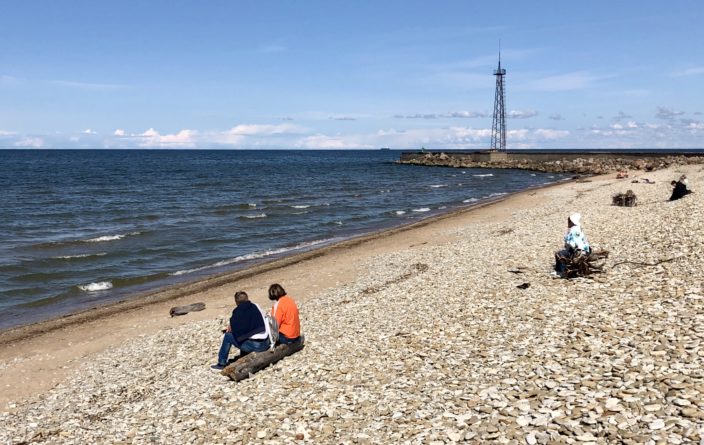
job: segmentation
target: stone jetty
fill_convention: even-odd
[[[398,162],[402,164],[464,168],[486,168],[521,169],[555,173],[570,173],[588,175],[594,174],[598,175],[625,170],[632,170],[651,171],[679,165],[699,164],[704,162],[704,156],[697,154],[638,153],[609,153],[587,152],[561,153],[540,153],[536,152],[526,153],[515,152],[503,153],[477,152],[473,153],[465,152],[403,152]]]

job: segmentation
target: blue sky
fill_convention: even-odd
[[[391,148],[472,149],[489,147],[498,47],[501,40],[502,63],[507,70],[508,148],[701,148],[704,131],[704,4],[700,1],[481,2],[459,1],[295,1],[265,2],[218,1],[56,1],[5,2],[0,15],[0,147],[85,148]]]

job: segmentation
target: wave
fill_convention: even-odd
[[[241,203],[239,204],[231,204],[223,205],[216,207],[211,212],[218,215],[225,215],[233,211],[242,210],[248,210],[252,209],[257,208],[257,203]]]
[[[84,254],[68,255],[52,257],[52,259],[73,259],[86,258],[96,256],[103,256],[107,254],[106,252],[102,252],[98,253],[90,253]]]
[[[402,210],[398,210],[394,212],[397,215],[402,215],[406,213],[407,212]]]
[[[336,238],[330,238],[300,243],[290,247],[285,247],[276,249],[272,249],[260,252],[256,252],[235,257],[231,259],[219,261],[213,264],[186,270],[180,270],[170,274],[171,276],[178,276],[201,271],[213,268],[225,266],[245,261],[258,259],[304,249],[312,247],[321,244],[333,241]]]
[[[461,202],[465,203],[471,203],[476,202],[480,199],[476,198],[468,198],[470,199],[466,199]]]
[[[498,192],[496,193],[492,193],[487,197],[496,197],[506,195],[508,194],[505,192]]]
[[[441,188],[448,187],[448,185],[444,184],[439,184],[437,185],[430,185],[430,188]]]
[[[293,212],[290,214],[295,215],[301,215],[309,213],[308,211],[301,211],[299,212]]]
[[[83,285],[78,285],[79,289],[86,292],[92,292],[106,290],[111,289],[113,286],[110,281],[104,281],[102,282],[96,282]]]
[[[491,177],[495,176],[491,173],[487,174],[477,174],[471,176],[478,177]]]
[[[250,215],[246,215],[240,216],[237,218],[249,219],[264,218],[268,217],[266,213],[260,213],[262,214]]]
[[[126,234],[108,235],[98,237],[85,240],[81,240],[84,242],[102,242],[118,240],[122,239],[128,236],[136,236],[142,233],[137,231],[135,232],[131,232]]]
[[[298,209],[305,209],[310,207],[310,205],[292,205],[289,207],[293,208]]]
[[[423,207],[423,208],[414,209],[411,211],[416,212],[427,212],[431,210],[431,209],[427,207]]]

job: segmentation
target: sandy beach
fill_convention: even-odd
[[[458,441],[512,443],[696,443],[704,438],[704,236],[700,229],[704,209],[702,165],[689,165],[652,172],[637,172],[622,181],[608,175],[521,193],[490,205],[297,258],[164,293],[148,305],[132,303],[3,334],[0,338],[0,443],[450,443]],[[265,290],[271,282],[280,282],[300,304],[306,349],[237,384],[211,370],[235,290],[243,289],[266,306]],[[584,229],[593,245],[610,251],[606,272],[591,279],[562,280],[551,277],[554,250],[559,249],[568,213],[582,212]],[[668,202],[671,181],[685,172],[695,193],[677,202]],[[635,191],[640,204],[633,209],[611,206],[611,195],[629,189]],[[207,310],[170,319],[169,307],[203,301]],[[650,178],[656,184],[630,183],[633,178]]]

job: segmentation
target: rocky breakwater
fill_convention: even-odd
[[[616,179],[567,184],[540,191],[543,201],[502,218],[480,214],[475,222],[437,232],[448,240],[438,245],[413,245],[370,259],[356,281],[316,295],[301,306],[307,348],[238,384],[210,370],[219,344],[223,319],[192,323],[139,338],[86,360],[82,370],[41,397],[17,403],[11,412],[0,413],[0,443],[221,444],[255,443],[286,444],[446,444],[453,443],[544,444],[683,444],[704,441],[704,256],[704,197],[697,193],[675,202],[666,202],[670,177],[685,173],[698,191],[704,183],[701,166],[650,173],[656,184],[633,184],[643,204],[632,208],[611,206],[611,195],[623,188]],[[562,280],[551,277],[552,253],[559,246],[567,212],[581,210],[586,231],[594,245],[611,251],[606,273],[593,279]]]
[[[552,173],[570,173],[586,175],[606,174],[623,170],[633,170],[650,171],[659,170],[672,166],[704,163],[704,156],[681,155],[587,154],[551,155],[539,154],[521,154],[509,153],[503,159],[489,160],[489,156],[480,154],[432,152],[434,153],[403,153],[398,163],[405,164],[462,168],[487,168],[520,169]]]

